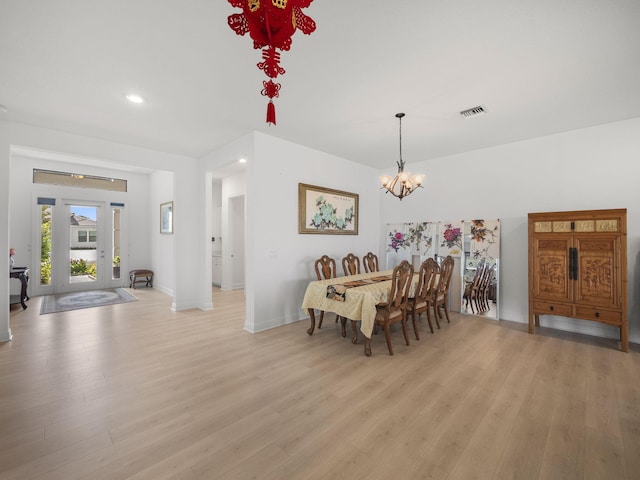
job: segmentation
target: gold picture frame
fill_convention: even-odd
[[[160,234],[173,234],[173,201],[169,202],[163,203],[160,206]]]
[[[298,193],[299,215],[299,234],[308,234],[357,235],[358,231],[359,209],[359,194],[307,184],[299,183]]]

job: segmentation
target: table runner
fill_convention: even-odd
[[[331,285],[327,286],[326,298],[334,300],[344,302],[346,297],[346,291],[350,288],[358,287],[391,280],[393,275],[382,275],[380,276],[350,281],[341,284]]]

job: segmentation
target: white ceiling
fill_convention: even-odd
[[[0,0],[0,104],[7,106],[10,120],[177,153],[200,157],[235,138],[256,130],[378,168],[393,167],[398,155],[398,124],[394,114],[403,111],[403,158],[409,163],[574,129],[640,116],[640,0],[395,0],[316,0],[303,11],[317,22],[317,30],[309,36],[296,32],[290,52],[282,52],[281,64],[285,69],[280,98],[275,100],[278,126],[265,125],[266,98],[259,94],[266,76],[255,66],[261,59],[248,35],[239,38],[227,25],[227,16],[240,11],[224,0]],[[472,119],[461,119],[459,111],[482,104],[489,113]],[[148,101],[139,107],[124,100],[128,92],[138,92]]]

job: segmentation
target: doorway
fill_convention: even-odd
[[[40,269],[37,290],[39,294],[61,293],[92,290],[118,286],[122,283],[120,271],[123,251],[123,204],[113,204],[109,205],[105,202],[38,198],[38,228]]]
[[[231,289],[243,289],[245,285],[245,199],[244,195],[229,197],[229,227],[230,239],[229,246],[230,250],[229,254],[230,262],[229,268]]]

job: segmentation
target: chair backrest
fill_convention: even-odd
[[[404,259],[399,265],[394,268],[392,276],[392,285],[388,300],[389,310],[392,311],[400,309],[406,309],[411,283],[412,283],[414,270],[412,265]]]
[[[323,256],[315,261],[314,266],[316,275],[318,280],[328,279],[337,277],[337,269],[335,260],[327,255],[323,255]]]
[[[484,260],[481,260],[477,265],[475,274],[473,278],[472,284],[472,288],[476,288],[476,290],[484,277],[485,269],[485,264]]]
[[[379,272],[379,264],[377,255],[373,254],[372,252],[368,252],[363,258],[363,262],[365,273],[372,272]]]
[[[488,290],[495,274],[495,265],[491,265],[493,266],[487,266],[485,270],[485,274],[484,274],[480,284],[480,290]]]
[[[438,296],[446,294],[448,291],[453,271],[454,265],[454,261],[451,256],[447,256],[443,261],[440,270],[440,275],[436,289],[436,293]]]
[[[436,261],[432,258],[428,258],[420,265],[418,284],[415,291],[414,297],[418,303],[421,301],[425,301],[429,295],[433,290],[438,271],[438,266]]]
[[[342,259],[342,264],[345,276],[359,274],[361,273],[360,262],[360,258],[353,254],[354,253],[350,253]]]

